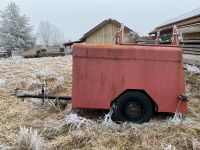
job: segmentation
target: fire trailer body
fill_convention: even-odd
[[[72,83],[72,107],[75,108],[100,109],[110,109],[114,105],[113,118],[120,121],[144,122],[148,122],[154,112],[167,112],[174,113],[177,111],[184,114],[187,113],[187,104],[185,94],[185,86],[183,66],[182,51],[180,47],[169,45],[170,46],[152,45],[101,45],[79,44],[75,44],[73,47],[73,60]]]

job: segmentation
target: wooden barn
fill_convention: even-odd
[[[181,34],[182,32],[183,41],[181,42],[181,46],[183,49],[185,54],[187,54],[200,55],[200,7],[198,8],[193,10],[178,17],[172,19],[157,27],[152,32],[148,33],[152,36],[152,35],[156,37],[157,36],[157,32],[160,31],[160,36],[162,43],[167,43],[171,42],[172,33],[173,27],[175,24],[178,28],[178,30]]]
[[[121,26],[121,23],[117,21],[112,19],[107,19],[109,20],[105,20],[93,28],[83,35],[83,36],[80,40],[72,42],[64,43],[64,47],[71,46],[75,43],[79,43],[96,44],[115,44],[116,40],[115,35],[116,37],[117,32]],[[126,26],[124,26],[124,43],[136,43],[138,35],[136,35],[138,34]]]

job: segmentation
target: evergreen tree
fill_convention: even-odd
[[[16,48],[21,49],[27,49],[32,47],[35,43],[35,39],[32,35],[32,28],[29,24],[29,20],[26,16],[26,15],[20,13],[20,9],[14,2],[10,2],[6,8],[2,11],[0,13],[0,45],[5,48],[9,48],[12,49]]]

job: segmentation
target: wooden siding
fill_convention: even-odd
[[[106,24],[101,28],[86,38],[85,43],[90,44],[115,44],[115,36],[117,32],[118,28],[117,26],[111,23],[108,23]],[[124,35],[124,43],[135,43],[135,41],[136,41],[134,37],[129,34],[128,31],[125,30]]]

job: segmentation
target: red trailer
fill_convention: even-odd
[[[102,109],[110,109],[114,103],[114,118],[121,121],[144,122],[149,121],[154,111],[155,112],[166,112],[175,113],[177,110],[181,113],[187,113],[187,104],[185,94],[185,87],[183,66],[182,57],[182,51],[178,46],[145,45],[99,45],[77,44],[73,46],[73,68],[72,91],[72,108],[79,108]]]
[[[16,96],[23,99],[26,98],[38,98],[43,100],[43,104],[45,99],[53,99],[72,100],[72,107],[75,108],[98,109],[113,109],[113,116],[116,120],[136,122],[140,123],[149,121],[149,120],[154,112],[168,112],[172,113],[179,112],[184,114],[187,113],[187,98],[185,95],[185,86],[183,66],[182,51],[179,47],[175,45],[179,45],[177,26],[174,26],[172,42],[174,45],[131,45],[123,44],[123,25],[116,37],[116,45],[99,45],[77,44],[73,45],[73,66],[72,89],[72,97],[66,96],[50,96],[45,93],[44,85],[42,87],[41,94],[38,95],[22,94],[15,93]]]

